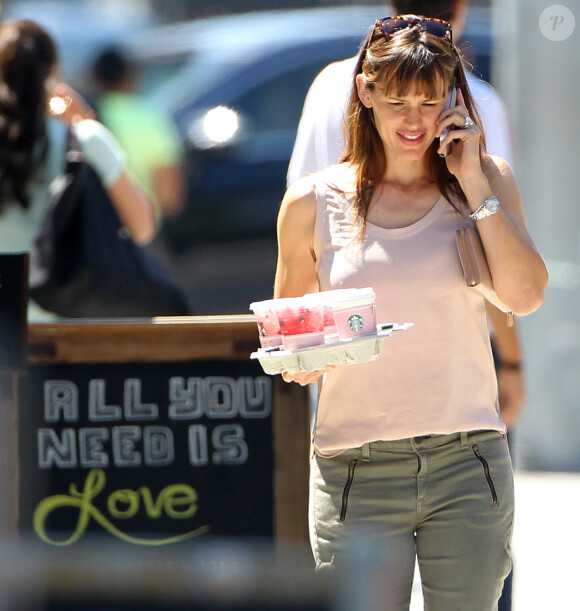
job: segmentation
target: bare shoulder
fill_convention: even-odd
[[[288,188],[282,202],[281,211],[296,211],[306,214],[314,214],[316,209],[316,200],[318,190],[325,187],[345,192],[350,192],[353,188],[353,174],[352,170],[348,165],[343,163],[334,165],[317,172],[305,176],[293,182]]]
[[[289,186],[282,201],[278,215],[277,228],[278,238],[286,244],[295,245],[303,240],[310,244],[313,238],[316,219],[317,197],[316,199],[317,185],[315,175],[311,174],[295,181]]]
[[[301,199],[315,195],[316,189],[316,173],[313,173],[300,178],[295,181],[288,187],[285,198],[293,199]]]
[[[288,188],[281,203],[280,214],[314,214],[316,207],[316,182],[315,175],[312,174],[294,181]]]

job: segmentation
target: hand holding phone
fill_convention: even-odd
[[[449,93],[446,100],[443,111],[445,111],[456,106],[457,89],[454,86]],[[450,127],[446,127],[443,131],[440,136],[440,143],[446,138],[449,132]],[[443,153],[439,153],[442,158],[446,157],[449,151],[449,145]]]

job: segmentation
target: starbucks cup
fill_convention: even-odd
[[[340,340],[345,340],[364,336],[376,334],[376,313],[375,306],[376,296],[371,287],[365,289],[355,289],[342,294],[337,294],[336,299],[333,305],[333,314]]]

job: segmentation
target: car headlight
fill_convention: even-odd
[[[207,111],[199,118],[192,122],[189,132],[189,139],[197,148],[206,149],[225,146],[233,140],[240,128],[240,119],[238,114],[235,110],[222,106],[218,106]]]

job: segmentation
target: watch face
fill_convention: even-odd
[[[494,196],[489,197],[491,198],[486,199],[476,211],[470,215],[470,218],[477,221],[492,215],[497,212],[500,206],[498,199]]]

